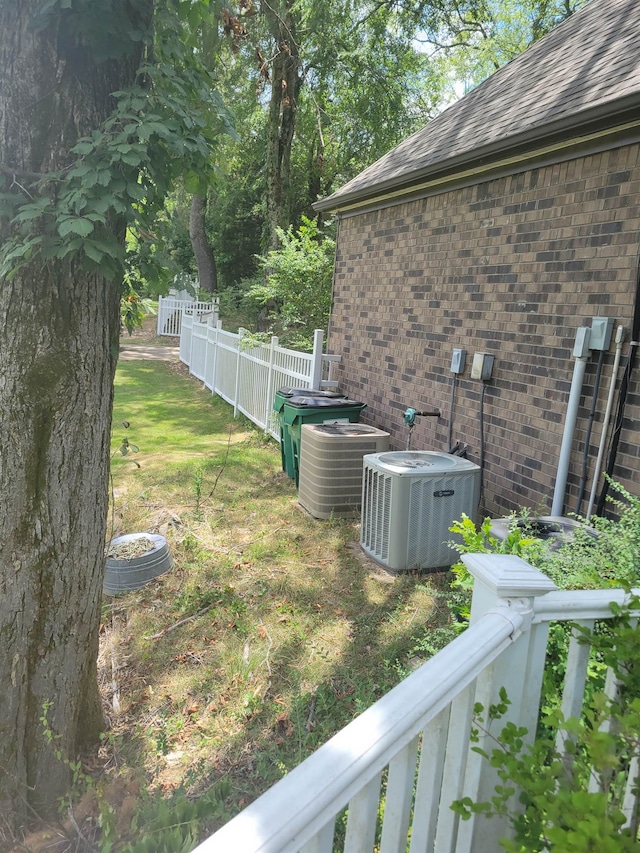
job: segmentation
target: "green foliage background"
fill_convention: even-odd
[[[461,3],[399,3],[335,0],[320,4],[304,0],[282,0],[273,6],[271,14],[293,21],[300,66],[289,184],[284,189],[289,219],[277,233],[286,235],[317,218],[312,203],[338,188],[443,109],[464,91],[473,87],[582,5],[585,0],[465,0]],[[214,81],[236,132],[219,134],[209,170],[197,174],[188,170],[162,210],[138,232],[130,266],[137,288],[154,295],[165,293],[177,271],[196,272],[188,231],[189,197],[197,182],[208,198],[207,231],[216,261],[223,323],[231,329],[235,326],[285,335],[290,342],[308,343],[320,315],[315,297],[307,314],[301,302],[289,309],[282,298],[270,299],[266,292],[285,288],[266,277],[270,269],[262,263],[271,230],[267,218],[266,157],[270,127],[269,100],[272,60],[278,51],[265,15],[256,3],[248,2],[216,19],[210,6],[203,26],[202,2],[188,12],[188,23],[200,21],[190,40],[195,56]],[[328,233],[321,216],[317,221],[319,233]],[[216,106],[219,125],[227,120]],[[228,35],[220,39],[220,22]],[[260,310],[268,301],[269,311]]]

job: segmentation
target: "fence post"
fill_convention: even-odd
[[[490,753],[496,745],[494,739],[509,721],[527,728],[530,742],[534,739],[538,713],[549,624],[531,625],[534,599],[556,589],[555,583],[516,555],[470,554],[461,558],[474,579],[470,624],[475,624],[489,610],[504,604],[528,615],[523,632],[477,680],[475,701],[484,706],[479,746]],[[496,849],[498,838],[511,837],[511,828],[506,817],[472,816],[470,820],[459,823],[457,849],[474,851]],[[463,790],[464,795],[481,802],[490,801],[499,778],[496,772],[482,756],[470,751],[467,760]],[[489,734],[488,706],[498,702],[501,687],[506,690],[510,704],[504,716],[493,723]],[[512,806],[515,812],[519,806],[514,795]]]
[[[273,386],[274,382],[275,352],[279,339],[277,336],[272,336],[270,345],[268,373],[267,394],[265,409],[265,432],[270,432],[269,423],[270,417],[272,410],[272,399],[274,395],[274,390]]]
[[[239,337],[237,343],[236,376],[235,374],[234,407],[234,418],[237,418],[238,410],[240,378],[241,348],[244,330],[240,328],[239,333]]]
[[[195,315],[191,313],[191,329],[189,345],[189,369],[192,374],[191,366],[193,361],[193,342],[194,338],[193,333],[193,328],[195,321]],[[184,321],[186,311],[182,307],[179,312],[180,324],[180,329],[182,329],[182,325]]]
[[[214,351],[213,358],[212,394],[216,394],[217,382],[218,350],[219,350],[219,334],[222,328],[222,321],[218,320],[215,327]]]
[[[324,337],[324,332],[321,328],[314,331],[313,354],[313,359],[311,367],[310,386],[311,389],[318,390],[321,388],[322,378],[322,361]]]
[[[159,336],[161,335],[161,331],[162,315],[163,311],[162,306],[163,297],[160,295],[158,298],[157,326],[156,334]]]
[[[210,339],[210,324],[207,320],[207,328],[205,338],[205,346],[204,369],[203,373],[204,375],[204,382],[206,388],[210,374],[209,367],[211,363],[212,351],[212,345]]]

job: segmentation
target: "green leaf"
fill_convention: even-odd
[[[94,242],[90,240],[84,242],[83,250],[87,257],[93,261],[98,264],[101,263],[104,258],[104,252],[96,246]]]
[[[59,246],[56,247],[53,256],[62,259],[68,256],[76,253],[83,249],[84,241],[77,237]]]
[[[80,155],[87,154],[93,151],[95,146],[94,142],[90,139],[84,138],[77,142],[75,146],[71,150],[72,153]]]
[[[90,165],[85,162],[79,162],[69,173],[69,175],[75,177],[83,177],[89,173],[93,169]]]
[[[88,218],[80,217],[70,218],[61,220],[58,225],[58,234],[63,237],[73,233],[83,237],[89,236],[94,231],[94,224]]]
[[[147,192],[144,187],[137,183],[129,182],[127,185],[127,193],[129,197],[134,199],[137,201],[143,201],[147,194]]]

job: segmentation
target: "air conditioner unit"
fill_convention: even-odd
[[[457,560],[457,553],[446,544],[454,538],[448,528],[464,513],[474,519],[478,507],[480,491],[480,467],[465,459],[444,452],[422,451],[401,451],[366,455],[363,461],[363,483],[360,543],[364,551],[387,569],[394,572],[416,569],[433,569],[449,567]]]
[[[382,452],[388,449],[389,433],[364,424],[354,423],[335,423],[331,424],[303,424],[301,430],[298,496],[299,503],[315,518],[324,519],[332,516],[346,516],[356,514],[361,504],[362,490],[363,457],[367,454]]]

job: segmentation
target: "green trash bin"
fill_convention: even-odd
[[[295,466],[294,451],[290,433],[289,424],[285,423],[284,412],[285,403],[291,398],[303,396],[307,398],[318,399],[343,399],[345,395],[337,391],[327,391],[290,387],[286,386],[279,389],[274,395],[273,410],[277,413],[280,430],[280,445],[282,468],[291,479],[295,479]]]
[[[349,422],[354,423],[359,421],[361,411],[365,408],[366,404],[342,397],[338,398],[317,398],[305,396],[294,396],[285,400],[283,411],[285,429],[288,429],[293,457],[294,477],[297,487],[299,479],[299,468],[301,433],[302,424],[315,424]]]

